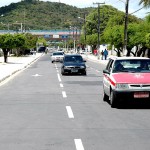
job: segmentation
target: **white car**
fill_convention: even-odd
[[[54,62],[61,62],[63,60],[64,56],[64,52],[53,52],[51,56],[51,60],[52,64]]]
[[[135,101],[140,102],[138,101],[144,102],[142,101],[150,102],[150,60],[149,58],[139,57],[113,57],[115,58],[110,58],[105,70],[103,70],[103,84],[104,94],[103,100],[105,101],[109,100],[111,105],[111,107],[115,107],[124,102],[131,101]]]

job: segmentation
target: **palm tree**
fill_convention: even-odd
[[[144,7],[150,7],[150,0],[140,0],[139,4],[143,4]]]

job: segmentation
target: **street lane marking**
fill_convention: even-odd
[[[57,73],[58,79],[60,83],[61,81],[61,79],[59,74]]]
[[[36,74],[31,76],[38,77],[42,75]]]
[[[69,118],[74,118],[73,112],[70,106],[66,106],[66,108],[68,115]]]
[[[84,150],[84,149],[81,139],[74,139],[75,144],[76,148],[76,150]]]
[[[59,72],[57,69],[57,74]]]
[[[60,83],[60,87],[64,87],[62,83]]]
[[[96,70],[96,72],[101,72],[98,70]]]
[[[67,96],[65,91],[62,91],[63,98],[66,98]]]

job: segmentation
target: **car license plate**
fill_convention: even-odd
[[[149,92],[135,92],[134,94],[134,98],[149,98]]]
[[[79,71],[78,70],[74,68],[72,70],[71,68],[71,72],[75,73]]]

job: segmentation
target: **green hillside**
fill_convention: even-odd
[[[22,1],[17,3],[13,3],[8,6],[2,7],[0,9],[0,18],[1,22],[0,29],[7,29],[8,27],[8,26],[4,26],[9,24],[10,29],[14,29],[19,27],[22,22],[24,29],[24,23],[25,25],[26,30],[31,29],[43,30],[56,29],[63,29],[71,27],[69,26],[78,25],[79,27],[80,23],[78,19],[76,19],[80,16],[83,16],[83,12],[88,14],[93,8],[88,8],[82,9],[64,4],[62,3],[52,2],[28,1],[30,0],[26,1]]]
[[[13,3],[8,6],[2,7],[0,9],[0,30],[8,30],[6,29],[14,30],[18,30],[21,28],[21,24],[23,30],[42,30],[63,29],[69,29],[70,26],[74,26],[81,27],[83,23],[83,20],[79,20],[78,18],[79,16],[83,17],[85,13],[90,16],[93,14],[95,15],[92,17],[96,19],[91,19],[95,22],[98,18],[96,14],[97,10],[96,8],[79,8],[68,5],[62,3],[52,2],[44,2],[36,0],[25,0],[17,3]],[[107,23],[112,16],[117,13],[124,13],[119,11],[115,8],[111,6],[101,6],[105,9],[103,9],[103,13],[100,15],[107,14],[107,20],[106,17],[104,21],[103,17],[101,16],[103,20],[102,22],[106,21],[105,22],[104,27],[108,24]],[[135,19],[133,20],[136,20],[136,16]]]

